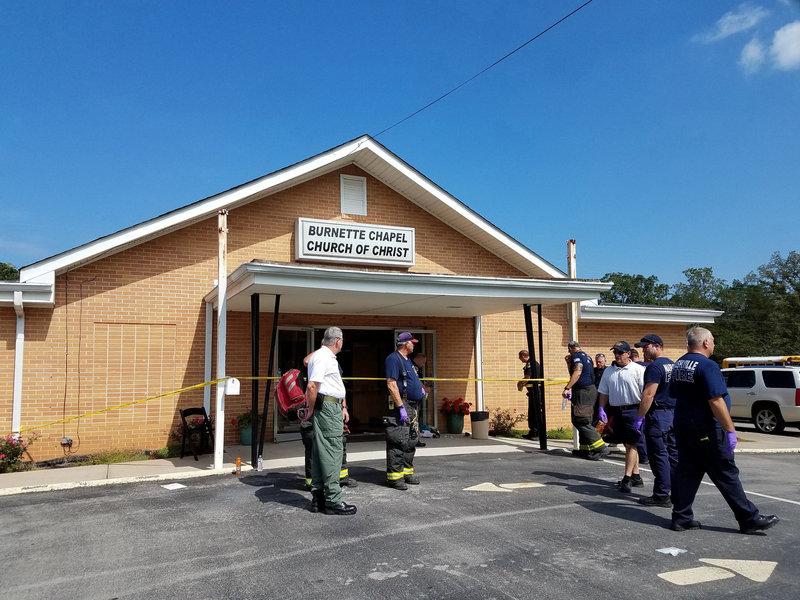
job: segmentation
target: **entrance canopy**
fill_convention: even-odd
[[[601,292],[610,289],[612,284],[608,282],[561,279],[500,278],[397,272],[386,272],[255,262],[242,264],[227,279],[227,309],[234,311],[250,311],[251,294],[281,295],[281,313],[405,316],[469,317],[517,310],[524,304],[561,304],[597,298]],[[204,299],[216,307],[218,303],[216,287]]]

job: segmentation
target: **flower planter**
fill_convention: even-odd
[[[252,446],[252,433],[251,426],[249,425],[239,430],[240,444],[246,446]]]
[[[446,417],[447,425],[447,429],[449,433],[454,434],[460,434],[463,432],[464,422],[464,414],[447,414]]]

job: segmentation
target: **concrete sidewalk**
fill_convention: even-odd
[[[101,465],[44,469],[13,473],[0,474],[0,496],[36,492],[146,481],[170,481],[233,473],[236,459],[242,457],[242,471],[253,470],[249,462],[250,447],[233,445],[224,448],[224,465],[221,471],[213,470],[213,454],[200,455],[197,462],[192,457],[138,461]],[[538,442],[514,438],[492,438],[488,440],[478,440],[465,436],[444,434],[440,438],[426,439],[427,447],[417,449],[417,456],[439,456],[527,451],[539,451]],[[752,425],[736,423],[739,442],[736,453],[800,453],[800,431],[792,428],[779,435],[759,434]],[[265,445],[263,467],[265,471],[302,467],[304,463],[303,444],[298,440]],[[348,463],[384,459],[385,445],[382,436],[368,441],[353,441],[348,444]],[[549,450],[570,450],[573,442],[562,440],[548,440]],[[621,454],[623,450],[620,446],[614,451]]]
[[[135,461],[111,464],[41,469],[21,472],[0,474],[0,496],[26,493],[147,481],[170,481],[233,473],[237,456],[241,458],[242,472],[253,470],[249,460],[251,447],[235,445],[225,447],[223,454],[223,470],[213,469],[213,454],[202,454],[197,462],[192,457]],[[427,447],[417,449],[417,456],[434,456],[461,455],[477,453],[503,453],[520,451],[515,445],[496,440],[476,440],[466,436],[444,434],[439,438],[425,440]],[[304,450],[301,440],[264,445],[263,471],[302,467],[304,463]],[[382,437],[376,435],[375,440],[348,442],[348,463],[385,459],[385,443]]]

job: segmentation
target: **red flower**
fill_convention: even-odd
[[[441,411],[445,414],[457,414],[466,415],[470,414],[470,408],[472,404],[464,401],[463,397],[459,397],[454,400],[443,398],[441,406]]]

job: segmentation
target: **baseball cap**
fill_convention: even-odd
[[[630,352],[631,348],[629,344],[625,341],[619,341],[613,345],[610,350],[614,351],[615,350],[623,352]]]
[[[634,344],[635,347],[642,348],[648,344],[652,343],[658,345],[663,346],[663,341],[661,337],[655,334],[647,334],[642,337],[640,341]]]
[[[397,338],[397,344],[409,342],[418,343],[418,340],[414,338],[414,336],[409,331],[404,331],[399,334]]]

